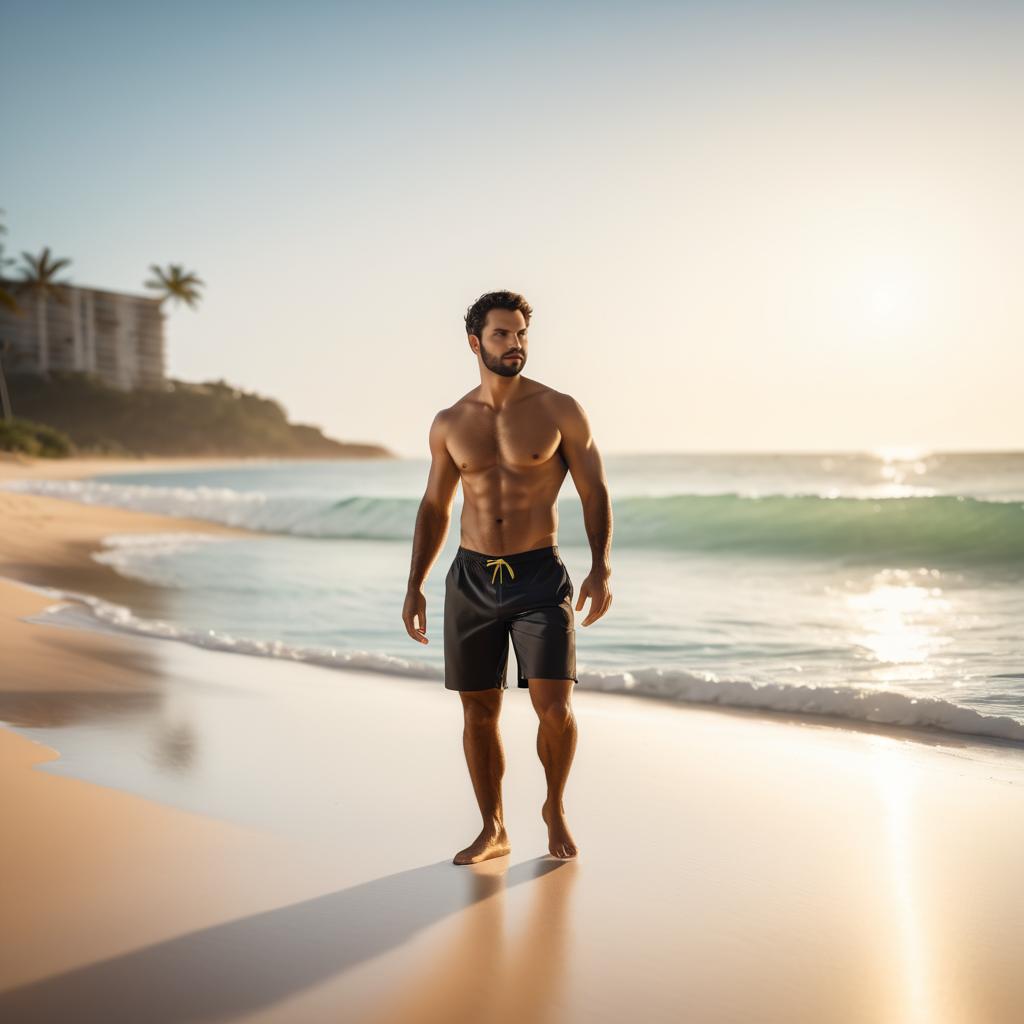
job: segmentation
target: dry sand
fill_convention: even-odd
[[[0,588],[0,818],[5,824],[0,853],[0,1021],[624,1021],[1006,1024],[1022,1019],[1024,924],[1024,753],[1008,745],[680,706],[581,691],[573,695],[581,738],[565,801],[581,856],[565,864],[545,856],[542,771],[534,750],[536,719],[522,693],[504,695],[505,801],[513,854],[483,865],[456,868],[449,859],[479,828],[462,754],[458,701],[436,684],[203,650],[171,641],[58,627],[39,616],[54,601],[10,580],[55,585],[145,607],[146,590],[88,559],[106,533],[225,528],[0,491]]]

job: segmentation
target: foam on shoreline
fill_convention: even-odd
[[[671,702],[834,718],[869,725],[895,726],[1024,744],[1024,724],[1010,717],[989,715],[936,698],[916,698],[901,693],[866,688],[760,683],[683,670],[647,667],[629,671],[580,671],[579,688],[586,690],[658,699]],[[138,616],[128,608],[93,595],[32,584],[31,589],[58,602],[26,621],[104,632],[120,632],[182,642],[207,649],[308,663],[338,670],[350,670],[434,681],[443,680],[443,670],[431,665],[370,651],[346,651],[330,648],[237,637],[215,630],[196,630]],[[31,585],[12,579],[20,586]]]

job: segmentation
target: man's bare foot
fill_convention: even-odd
[[[460,865],[470,864],[506,855],[510,852],[511,847],[504,826],[497,830],[490,826],[485,826],[478,837],[472,844],[455,855],[453,863]]]
[[[578,849],[569,831],[563,808],[559,807],[554,814],[550,813],[550,800],[546,800],[542,808],[542,816],[548,827],[549,837],[549,851],[553,856],[563,859],[568,859],[577,855]]]

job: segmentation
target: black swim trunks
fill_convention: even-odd
[[[566,567],[559,555],[556,545],[503,556],[491,556],[459,546],[446,578],[444,626],[445,687],[452,690],[477,691],[507,687],[506,677],[510,634],[517,661],[518,687],[527,688],[529,679],[571,679],[576,682],[575,630],[572,600],[574,589]]]

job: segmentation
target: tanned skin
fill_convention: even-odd
[[[480,385],[434,417],[429,433],[431,463],[426,490],[417,515],[408,588],[402,615],[408,634],[419,643],[428,644],[424,582],[446,541],[455,493],[461,479],[464,497],[460,542],[466,548],[498,556],[557,545],[557,496],[568,471],[581,499],[592,558],[591,570],[579,588],[575,611],[581,611],[588,597],[592,605],[581,626],[589,626],[605,614],[613,601],[609,586],[612,511],[603,465],[583,408],[571,397],[523,376],[528,344],[526,319],[520,310],[490,309],[481,335],[466,336],[480,370]],[[511,848],[504,824],[501,787],[505,761],[498,723],[504,690],[498,688],[460,693],[464,712],[463,748],[484,827],[473,842],[454,856],[454,864],[468,864],[508,854]],[[563,794],[577,744],[577,726],[571,703],[573,680],[528,679],[530,698],[539,720],[537,751],[545,771],[548,794],[540,812],[548,828],[550,854],[571,859],[579,853],[566,821]]]

